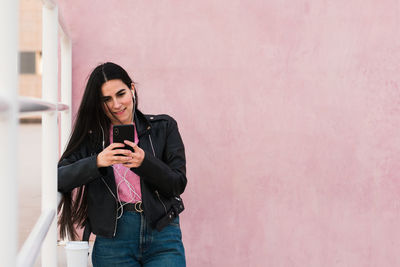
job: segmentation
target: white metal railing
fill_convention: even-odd
[[[56,222],[57,206],[60,200],[60,195],[57,191],[57,161],[59,157],[59,136],[57,120],[58,112],[63,111],[61,115],[62,123],[61,127],[62,147],[65,146],[71,127],[71,116],[69,107],[71,106],[71,43],[63,23],[58,16],[58,9],[56,3],[51,0],[42,0],[43,6],[43,41],[42,53],[43,57],[42,86],[42,99],[36,99],[23,97],[17,98],[18,86],[18,17],[19,3],[15,0],[6,0],[0,11],[0,34],[5,37],[0,44],[0,107],[0,167],[2,171],[0,193],[0,209],[7,219],[0,220],[0,235],[5,242],[0,243],[1,266],[33,266],[40,250],[42,251],[42,266],[57,266],[57,231]],[[18,162],[15,147],[17,142],[18,114],[25,116],[33,114],[42,114],[42,181],[42,190],[41,215],[19,253],[17,251],[18,233],[17,229],[18,221],[18,211],[16,164]],[[58,30],[60,26],[61,38],[61,100],[64,104],[58,103]]]
[[[65,104],[61,103],[54,104],[49,102],[47,102],[37,98],[25,97],[19,97],[19,111],[22,116],[31,116],[37,114],[41,114],[42,112],[49,111],[67,111],[69,110],[69,106]]]
[[[49,1],[44,1],[42,21],[42,60],[43,64],[42,81],[42,99],[54,103],[58,102],[58,90],[54,90],[58,87],[58,7],[52,4],[45,4]],[[42,195],[41,200],[42,213],[51,210],[56,210],[57,192],[57,164],[57,160],[59,155],[58,148],[58,131],[57,118],[58,114],[55,112],[47,112],[42,114],[42,140],[46,140],[42,144]],[[42,244],[42,266],[57,266],[57,231],[56,220],[52,220],[51,224],[49,227],[47,235]]]
[[[46,236],[48,230],[55,217],[56,213],[54,210],[50,210],[45,213],[42,212],[36,224],[31,232],[30,236],[28,237],[19,253],[17,262],[17,266],[33,266],[40,250],[41,246],[38,246],[38,243],[41,244]]]
[[[16,260],[18,241],[17,220],[18,216],[17,211],[18,204],[17,200],[17,177],[16,173],[17,167],[17,159],[16,146],[17,138],[15,133],[17,132],[17,106],[18,68],[18,1],[9,0],[7,1],[2,1],[2,6],[0,9],[0,33],[2,37],[0,43],[0,99],[2,103],[0,122],[0,162],[1,176],[0,199],[0,210],[5,215],[5,219],[0,220],[0,236],[4,242],[0,242],[0,257],[2,266],[16,266]]]
[[[69,35],[65,30],[64,21],[60,15],[59,19],[60,23],[61,43],[60,42],[61,50],[61,102],[70,108],[72,105],[72,97],[71,93],[72,83],[72,49],[71,38],[70,40]],[[63,152],[66,147],[69,137],[71,130],[71,123],[72,119],[71,110],[67,109],[66,111],[61,113],[61,148]],[[58,107],[59,110],[62,107]]]
[[[6,112],[10,108],[7,102],[8,101],[5,101],[1,99],[0,100],[0,111],[1,113]]]

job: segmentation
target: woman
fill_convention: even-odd
[[[137,110],[138,101],[134,83],[123,68],[113,63],[106,63],[96,67],[89,77],[79,109],[72,135],[66,149],[59,162],[58,169],[58,190],[63,193],[63,199],[59,207],[61,214],[59,218],[60,232],[62,238],[68,234],[73,241],[77,236],[74,225],[85,229],[83,239],[88,240],[91,232],[96,235],[92,256],[93,266],[185,266],[185,256],[178,215],[184,208],[180,197],[187,184],[184,146],[175,120],[167,115],[146,115]],[[135,142],[112,143],[112,126],[134,124]],[[123,148],[126,145],[132,147],[134,152]]]

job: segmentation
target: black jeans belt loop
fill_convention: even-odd
[[[126,211],[131,211],[141,213],[143,212],[142,206],[142,202],[140,200],[139,202],[133,203],[123,203],[123,210]]]

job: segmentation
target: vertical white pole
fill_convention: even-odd
[[[16,164],[17,160],[16,145],[18,140],[17,135],[17,121],[18,107],[17,103],[18,85],[18,34],[19,30],[18,25],[18,19],[19,1],[9,0],[1,1],[0,16],[0,32],[2,36],[0,43],[0,98],[5,102],[8,107],[7,111],[0,115],[0,168],[1,172],[0,201],[0,211],[4,215],[2,220],[0,220],[0,232],[1,240],[6,242],[0,242],[0,257],[2,266],[15,266],[16,262],[18,241],[18,235],[17,228],[18,222],[17,205],[17,169]]]
[[[70,39],[65,35],[63,35],[61,45],[61,102],[69,106],[68,110],[61,113],[61,146],[62,152],[65,150],[69,137],[71,131],[72,97],[72,48]]]
[[[57,207],[57,175],[58,147],[58,138],[57,111],[49,113],[44,113],[42,116],[42,172],[42,212],[49,210],[55,210]],[[43,6],[43,38],[42,42],[43,64],[42,89],[42,98],[46,101],[58,103],[58,9],[56,6],[50,7]],[[42,266],[49,267],[57,266],[57,229],[56,220],[54,220],[44,241],[42,247]]]

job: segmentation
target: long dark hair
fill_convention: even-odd
[[[92,147],[97,149],[102,148],[103,140],[107,145],[109,142],[109,136],[108,131],[111,124],[110,119],[106,116],[102,99],[102,95],[101,88],[104,83],[110,80],[119,79],[130,88],[133,82],[126,71],[120,66],[111,62],[107,62],[96,67],[89,76],[84,93],[77,115],[70,139],[65,151],[62,155],[59,162],[71,155],[73,152],[77,151],[84,141],[90,143]],[[87,191],[85,185],[83,186],[76,188],[71,192],[63,193],[63,197],[58,207],[60,214],[58,221],[60,228],[60,237],[63,238],[68,235],[71,240],[76,240],[77,236],[75,227],[84,228],[87,218]],[[137,109],[138,99],[137,94],[135,89],[135,109]]]

